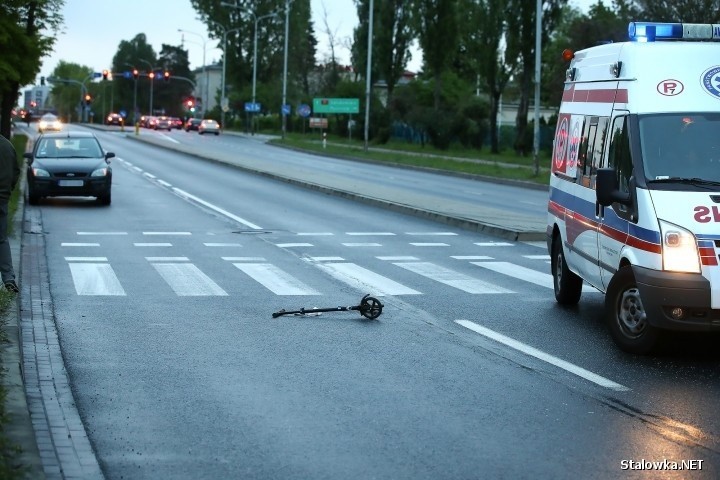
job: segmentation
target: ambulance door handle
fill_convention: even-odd
[[[604,215],[604,207],[598,202],[596,202],[596,217],[598,218],[602,218]]]

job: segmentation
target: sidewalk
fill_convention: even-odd
[[[127,138],[208,160],[232,165],[242,169],[283,181],[362,202],[381,206],[388,209],[413,215],[469,230],[488,234],[515,241],[544,241],[546,237],[546,218],[519,214],[505,210],[487,207],[463,201],[449,201],[440,195],[436,196],[421,195],[411,191],[385,187],[369,180],[358,178],[349,179],[341,175],[321,174],[315,171],[280,165],[257,159],[239,159],[232,153],[210,152],[199,147],[171,143],[164,139],[141,131],[139,135],[127,134]],[[474,176],[480,180],[545,190],[546,186],[495,178]],[[224,133],[266,143],[273,136]],[[350,157],[344,157],[352,160],[367,161]],[[323,156],[315,152],[306,153]]]

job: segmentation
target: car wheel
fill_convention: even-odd
[[[556,235],[553,240],[552,245],[551,271],[552,273],[555,297],[557,302],[562,305],[572,305],[577,304],[581,296],[583,280],[568,268],[567,263],[565,259],[560,235]]]
[[[105,194],[101,195],[97,197],[97,201],[102,205],[110,205],[111,203],[111,191],[109,191]]]
[[[219,135],[219,132],[216,132],[214,133],[216,137],[217,136]]]
[[[649,323],[631,266],[624,266],[616,273],[610,283],[606,295],[605,302],[607,326],[614,341],[624,352],[639,354],[647,354],[657,349],[661,342],[663,332]]]

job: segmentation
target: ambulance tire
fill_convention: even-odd
[[[605,300],[607,326],[613,339],[620,349],[626,352],[643,355],[648,354],[659,348],[662,338],[662,331],[649,324],[631,266],[624,266],[616,273],[609,284]]]
[[[558,234],[553,240],[551,266],[555,297],[557,302],[562,305],[574,305],[578,303],[581,295],[583,280],[568,268],[565,260],[561,238]]]

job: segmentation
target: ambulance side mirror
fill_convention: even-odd
[[[626,205],[630,205],[631,201],[631,194],[620,192],[618,188],[617,173],[613,168],[603,168],[596,171],[596,197],[599,204],[606,207],[616,202]]]

